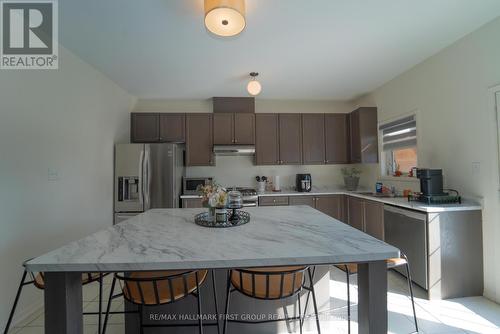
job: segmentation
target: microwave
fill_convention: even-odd
[[[212,180],[214,180],[210,177],[184,177],[183,180],[183,195],[197,195],[198,193],[198,187],[201,186],[212,184]]]

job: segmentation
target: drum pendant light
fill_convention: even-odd
[[[256,72],[251,72],[250,75],[252,79],[251,80],[248,84],[247,86],[247,90],[250,95],[255,96],[261,93],[262,87],[259,81],[255,80],[258,75],[258,73]]]
[[[234,36],[240,33],[244,29],[246,24],[245,15],[245,0],[204,0],[205,14],[205,26],[210,32],[216,35],[225,37]]]

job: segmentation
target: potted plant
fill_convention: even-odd
[[[215,216],[216,210],[225,210],[227,202],[227,193],[225,189],[214,183],[209,185],[199,186],[198,191],[202,197],[202,202],[204,206],[208,208],[209,213],[209,217],[213,219]]]
[[[346,189],[350,191],[354,191],[357,189],[359,182],[359,175],[361,174],[361,170],[358,169],[354,167],[350,168],[343,167],[341,171],[342,171],[343,176]]]

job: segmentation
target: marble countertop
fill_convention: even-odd
[[[121,223],[28,261],[25,265],[28,271],[71,271],[98,272],[219,268],[326,264],[375,261],[399,256],[399,250],[387,244],[307,206],[287,206],[285,207],[259,207],[246,209],[251,215],[251,222],[241,226],[223,229],[202,227],[194,224],[194,217],[201,209],[153,209]]]
[[[429,213],[433,213],[457,211],[467,211],[482,210],[482,206],[478,203],[472,200],[467,199],[463,199],[461,204],[428,205],[423,203],[415,202],[409,202],[405,197],[379,197],[370,195],[371,191],[367,189],[360,189],[356,191],[348,191],[344,188],[322,187],[313,187],[312,191],[307,193],[303,192],[298,192],[294,190],[283,190],[280,192],[267,192],[258,194],[259,197],[276,196],[309,196],[332,195],[347,195],[379,202],[386,204]],[[180,198],[201,198],[200,196],[194,195],[184,195]]]

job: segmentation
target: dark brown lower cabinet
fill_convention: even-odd
[[[309,196],[305,195],[307,196],[290,196],[289,199],[289,205],[306,205],[314,208],[314,198],[313,196]]]
[[[319,196],[314,198],[315,205],[314,207],[318,210],[338,220],[342,220],[343,215],[342,214],[342,199],[343,201],[342,195],[326,195],[324,196]]]
[[[349,196],[347,202],[348,224],[355,228],[359,230],[364,231],[364,201],[358,198]]]
[[[202,199],[200,198],[186,198],[182,199],[182,208],[203,208]]]
[[[341,221],[343,220],[343,195],[328,195],[320,196],[304,195],[302,196],[290,196],[288,201],[289,205],[307,205],[312,207],[332,217]]]
[[[269,196],[267,197],[259,197],[259,206],[288,206],[289,204],[289,198],[286,196]]]
[[[364,218],[365,232],[381,240],[384,240],[384,207],[383,203],[366,200],[364,203]]]
[[[384,240],[384,210],[383,203],[367,200],[350,196],[347,196],[347,211],[348,213],[347,218],[349,225],[363,231],[372,236],[381,240]]]

